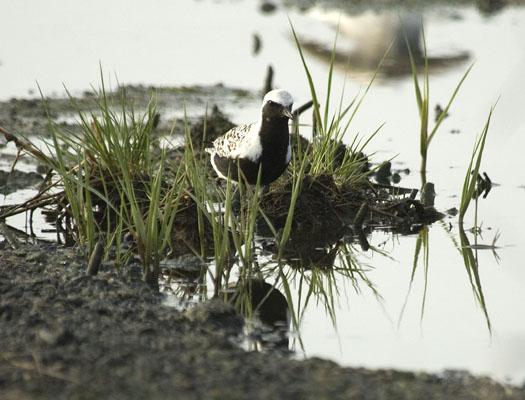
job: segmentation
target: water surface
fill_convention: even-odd
[[[474,67],[429,151],[428,177],[437,187],[436,207],[441,210],[458,207],[461,185],[475,137],[481,130],[490,108],[499,99],[489,135],[482,168],[498,185],[480,205],[479,214],[483,243],[490,243],[496,232],[500,232],[499,262],[490,251],[479,251],[479,272],[493,332],[489,333],[485,316],[474,296],[461,256],[450,238],[458,236],[456,218],[444,219],[453,226],[450,233],[438,222],[429,231],[430,254],[424,319],[420,318],[424,284],[423,268],[418,269],[400,326],[397,320],[406,298],[412,267],[416,236],[397,236],[377,231],[369,240],[389,253],[391,259],[372,252],[358,256],[374,268],[368,274],[384,299],[381,304],[365,287],[357,294],[349,282],[338,282],[346,294],[338,298],[336,330],[322,307],[311,304],[300,327],[305,355],[327,357],[345,365],[379,368],[390,367],[432,371],[461,368],[520,384],[525,378],[525,321],[520,305],[525,304],[524,236],[525,166],[525,120],[523,112],[525,101],[525,7],[507,7],[492,15],[481,14],[474,6],[421,8],[412,14],[402,10],[341,15],[340,49],[364,57],[362,49],[385,47],[397,33],[396,20],[423,20],[429,55],[444,61],[431,70],[431,99],[443,105],[463,73],[473,61]],[[56,0],[41,2],[2,2],[0,9],[4,22],[0,27],[0,36],[8,39],[0,43],[0,99],[32,95],[37,80],[46,94],[62,94],[62,82],[76,94],[98,82],[99,61],[108,75],[116,74],[121,83],[164,85],[217,84],[260,90],[268,63],[276,70],[275,83],[292,91],[298,104],[309,99],[307,84],[289,28],[287,14],[303,39],[317,42],[319,48],[330,48],[334,38],[334,13],[317,7],[303,13],[281,8],[269,15],[260,13],[252,1],[160,1],[153,4],[141,1],[85,2]],[[383,123],[387,124],[369,146],[378,162],[394,156],[394,167],[411,169],[412,173],[400,182],[406,187],[419,187],[418,118],[411,78],[404,72],[378,78],[354,121],[347,142],[357,133],[370,133]],[[348,100],[364,88],[374,69],[355,63],[337,68],[334,89],[337,95],[344,86]],[[308,53],[308,60],[323,99],[328,64],[321,54]],[[255,120],[258,110],[255,104],[231,115],[236,122]],[[258,56],[252,54],[254,32],[261,36],[262,47]],[[467,226],[471,227],[474,221],[469,216]]]

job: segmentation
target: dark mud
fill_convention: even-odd
[[[108,102],[114,102],[118,107],[120,98],[124,90],[128,104],[138,110],[145,109],[153,96],[160,118],[159,133],[169,134],[176,120],[175,111],[182,117],[182,111],[186,108],[189,116],[194,115],[197,111],[200,115],[208,106],[210,115],[214,105],[227,105],[231,107],[241,108],[251,101],[259,102],[258,95],[242,89],[230,88],[220,84],[212,86],[171,87],[134,86],[125,86],[114,92],[107,92]],[[0,103],[0,124],[11,132],[21,136],[49,137],[48,119],[59,125],[60,128],[77,132],[81,129],[77,122],[78,110],[88,113],[97,110],[96,95],[88,90],[79,96],[75,96],[73,101],[67,97],[47,97],[43,103],[40,98],[28,99],[13,99]]]
[[[476,378],[464,372],[447,372],[440,375],[419,374],[389,370],[375,371],[340,367],[335,363],[319,359],[296,361],[280,355],[242,351],[235,343],[234,337],[241,331],[242,321],[230,307],[217,301],[208,301],[187,314],[161,305],[162,297],[140,281],[140,272],[132,268],[118,272],[108,266],[95,277],[85,275],[85,257],[74,250],[48,244],[22,245],[16,250],[8,249],[5,243],[0,243],[0,328],[2,344],[0,352],[0,399],[100,399],[109,398],[148,399],[178,398],[193,399],[265,399],[269,398],[310,399],[525,399],[525,390],[502,385],[487,378]]]
[[[5,195],[30,187],[35,187],[43,182],[43,176],[35,172],[24,172],[17,170],[10,172],[0,170],[0,194]]]

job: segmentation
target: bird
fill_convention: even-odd
[[[288,120],[293,118],[291,111],[293,103],[293,98],[290,93],[282,89],[276,89],[270,91],[264,96],[258,121],[252,123],[240,125],[231,129],[213,141],[213,147],[205,149],[210,155],[211,165],[221,179],[230,179],[237,182],[240,180],[239,169],[249,185],[256,185],[260,168],[261,172],[259,184],[265,186],[279,178],[287,168],[291,158],[291,152]]]

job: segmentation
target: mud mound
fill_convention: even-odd
[[[200,150],[210,146],[215,139],[235,126],[219,108],[215,104],[208,115],[204,115],[191,124],[191,132],[193,145],[196,149]],[[204,131],[206,135],[203,137]]]
[[[303,180],[295,209],[293,223],[293,229],[313,230],[320,227],[328,226],[332,227],[348,223],[354,216],[361,203],[367,199],[365,191],[349,188],[343,188],[337,185],[332,177],[328,175],[323,175],[316,177],[306,175]],[[290,203],[292,196],[293,184],[290,179],[283,179],[278,181],[266,195],[262,198],[261,207],[278,230],[284,227],[289,210]]]
[[[359,186],[345,185],[338,185],[330,175],[313,176],[306,175],[303,180],[296,204],[292,224],[291,235],[285,250],[285,256],[291,260],[301,259],[301,266],[315,265],[328,267],[333,265],[337,246],[343,242],[359,241],[364,251],[370,248],[365,237],[374,229],[381,228],[404,234],[416,233],[424,226],[440,219],[444,216],[432,207],[426,207],[419,201],[408,195],[417,192],[402,188],[368,183]],[[291,179],[286,177],[277,181],[261,200],[261,207],[277,231],[285,226],[289,211],[293,187]],[[258,223],[258,234],[271,237],[271,232],[263,218]],[[276,245],[270,243],[265,250],[277,251]]]

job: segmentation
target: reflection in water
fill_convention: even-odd
[[[506,1],[504,0],[479,0],[475,3],[477,3],[478,8],[483,14],[487,15],[491,15],[496,13],[500,11],[507,5],[508,5]]]
[[[484,315],[489,333],[493,331],[483,291],[479,268],[478,250],[483,249],[495,249],[494,244],[491,246],[477,244],[478,233],[474,232],[475,238],[475,244],[471,245],[462,224],[458,225],[459,243],[456,236],[452,234],[449,228],[445,222],[439,221],[440,225],[447,233],[454,247],[460,252],[474,297],[481,308]],[[421,264],[423,268],[423,292],[420,311],[420,320],[423,321],[427,296],[430,246],[429,237],[429,227],[425,226],[419,233],[416,242],[412,269],[410,277],[408,290],[398,320],[398,327],[400,326],[409,298],[414,283],[416,272]],[[498,259],[496,253],[494,252],[496,259]]]
[[[420,313],[420,320],[422,323],[424,315],[426,300],[428,284],[429,251],[429,227],[425,226],[419,233],[417,239],[414,253],[413,264],[407,293],[398,320],[398,328],[400,326],[408,301],[413,285],[415,276],[417,269],[420,264],[420,258],[422,258],[424,282],[424,287]]]
[[[251,321],[248,325],[247,334],[249,347],[256,349],[272,348],[286,351],[289,347],[290,316],[288,303],[286,298],[275,286],[268,283],[262,279],[249,279],[244,281],[239,281],[234,287],[233,295],[227,297],[230,302],[235,305],[242,315],[248,316]]]
[[[468,239],[462,224],[460,223],[459,227],[460,247],[459,249],[463,258],[465,268],[474,294],[477,301],[481,307],[484,314],[489,331],[491,331],[491,323],[487,309],[485,298],[483,293],[481,280],[479,272],[479,267],[478,250],[473,248]],[[477,244],[477,233],[475,233],[475,244]]]
[[[286,352],[295,347],[296,342],[290,338],[295,337],[302,348],[300,328],[306,312],[313,306],[323,309],[336,328],[340,301],[349,295],[348,288],[352,286],[357,293],[361,293],[363,288],[370,290],[382,307],[382,296],[368,275],[371,267],[361,261],[362,252],[355,250],[357,242],[365,252],[388,256],[377,248],[368,244],[365,249],[362,243],[374,229],[388,230],[397,233],[418,234],[416,242],[408,290],[399,318],[400,323],[412,289],[418,269],[423,269],[424,288],[420,314],[421,322],[424,318],[428,283],[430,245],[429,225],[414,222],[401,231],[399,227],[375,225],[373,217],[364,223],[355,223],[342,229],[331,229],[331,234],[321,234],[329,232],[327,227],[306,230],[296,229],[284,251],[280,251],[273,238],[256,238],[251,246],[252,262],[246,263],[240,255],[233,256],[223,271],[218,274],[213,263],[205,265],[196,256],[195,267],[189,271],[170,271],[171,276],[179,278],[175,285],[174,293],[185,306],[214,297],[219,297],[231,303],[246,319],[244,343],[249,349],[256,350],[272,349]],[[491,325],[482,288],[477,255],[477,242],[471,246],[461,226],[458,238],[449,233],[453,244],[461,253],[475,299],[481,305],[490,333]],[[408,198],[392,205],[398,206],[414,200]],[[186,259],[178,264],[187,266],[190,262]],[[446,230],[446,223],[440,222]]]
[[[336,243],[314,243],[303,237],[304,245],[298,248],[289,248],[281,260],[277,260],[278,249],[260,238],[254,242],[255,263],[247,267],[239,262],[232,264],[227,274],[222,274],[220,279],[213,278],[205,269],[196,268],[191,271],[177,271],[177,265],[187,265],[189,260],[171,262],[169,271],[165,270],[163,274],[174,278],[166,280],[163,286],[165,292],[172,295],[174,306],[185,309],[195,303],[214,297],[214,293],[230,303],[246,318],[245,345],[252,350],[266,350],[271,349],[285,352],[294,347],[296,338],[302,347],[299,328],[309,306],[321,306],[330,317],[335,328],[337,317],[337,305],[347,294],[347,288],[352,287],[360,294],[362,286],[367,287],[378,300],[382,300],[378,291],[367,275],[370,267],[360,262],[352,244],[353,236],[341,236]],[[214,271],[214,265],[210,264],[207,269]]]
[[[316,8],[309,12],[311,16],[333,26],[339,30],[340,36],[335,56],[335,62],[339,67],[343,67],[350,72],[374,72],[385,56],[380,71],[386,76],[396,76],[410,74],[411,70],[407,43],[411,50],[417,64],[422,64],[424,57],[423,28],[423,17],[419,12],[403,11],[396,12],[388,11],[381,12],[369,11],[359,15],[340,14],[340,11],[326,11]],[[469,59],[469,55],[466,51],[454,54],[439,56],[428,55],[429,70],[453,67]],[[328,63],[331,59],[333,49],[332,44],[319,42],[315,39],[302,39],[302,45],[306,51]]]

